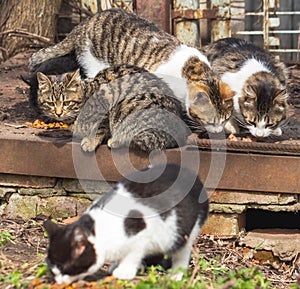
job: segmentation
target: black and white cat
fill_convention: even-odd
[[[173,272],[173,277],[181,280],[183,273],[180,268],[187,269],[189,262],[192,244],[207,217],[209,204],[207,194],[197,174],[186,168],[171,164],[165,166],[159,165],[136,172],[121,181],[108,193],[94,203],[79,220],[66,226],[60,226],[48,220],[43,224],[50,238],[47,262],[49,267],[52,272],[57,283],[71,283],[93,274],[106,262],[118,262],[112,273],[114,277],[122,279],[131,279],[135,277],[143,259],[160,254],[167,254],[172,260],[172,269],[177,270]]]

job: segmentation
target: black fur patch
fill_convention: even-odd
[[[135,235],[141,231],[146,228],[146,224],[144,220],[143,215],[140,211],[136,210],[131,210],[128,214],[124,221],[124,228],[127,235],[127,236],[131,236]]]

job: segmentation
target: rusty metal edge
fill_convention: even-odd
[[[128,166],[128,159],[124,158],[125,153],[121,150],[112,155],[111,151],[104,145],[97,150],[96,155],[92,154],[82,153],[79,143],[69,143],[30,140],[12,139],[0,139],[0,173],[40,176],[63,178],[75,178],[97,180],[118,181],[122,176],[119,169],[121,166],[125,175],[133,169]],[[198,173],[202,180],[208,188],[229,190],[282,193],[295,193],[300,194],[300,156],[265,155],[252,153],[238,153],[221,151],[217,152],[213,152],[205,150],[200,150],[194,146],[188,146],[183,148],[166,150],[165,153],[168,162],[181,164],[181,150],[185,150],[186,154],[192,163],[196,153],[200,159],[200,167]],[[149,161],[147,157],[130,153],[130,159],[133,167],[140,169],[148,165]],[[220,168],[217,163],[216,167],[212,167],[211,163],[213,156],[217,161],[219,157],[221,161],[226,159],[224,169]],[[207,179],[208,174],[212,176],[220,170],[222,174],[219,182],[214,184],[214,179]],[[96,170],[91,168],[91,163],[95,158],[98,166]],[[75,166],[73,160],[75,156],[77,165]],[[116,159],[118,162],[118,170],[116,164]]]
[[[223,140],[201,139],[197,139],[196,144],[201,149],[212,149],[212,148],[216,149],[225,150],[228,152],[254,153],[264,154],[279,155],[289,155],[300,156],[300,144],[286,144],[278,143],[258,142],[254,142],[232,141],[226,140],[226,142]]]

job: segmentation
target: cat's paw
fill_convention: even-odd
[[[135,278],[137,269],[129,266],[118,266],[113,272],[113,276],[116,278],[126,280],[130,280],[134,278]]]
[[[181,281],[183,277],[184,273],[181,271],[177,271],[179,272],[173,273],[170,274],[170,278],[176,281]]]
[[[107,145],[109,148],[116,148],[120,147],[120,143],[117,141],[113,141],[111,137],[109,140],[108,138]]]
[[[97,147],[98,143],[95,138],[91,139],[87,137],[84,137],[81,142],[81,147],[83,151],[87,152],[91,152],[95,151],[96,147]]]

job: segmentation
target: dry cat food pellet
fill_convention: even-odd
[[[68,125],[62,122],[58,122],[46,123],[45,122],[38,119],[35,120],[35,121],[31,123],[32,122],[26,122],[25,125],[28,126],[39,129],[54,129],[58,128],[59,129],[64,129],[68,128]]]

